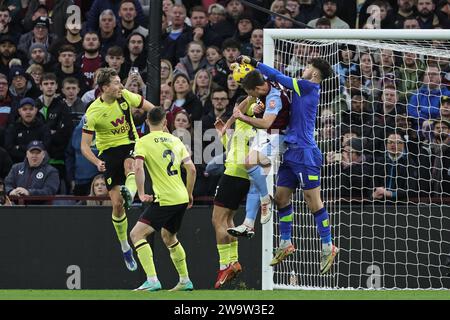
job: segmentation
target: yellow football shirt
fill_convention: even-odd
[[[96,133],[96,146],[100,153],[107,149],[132,143],[129,137],[130,126],[137,140],[138,135],[132,119],[132,115],[130,115],[131,123],[128,123],[125,118],[124,111],[128,113],[131,111],[127,110],[122,111],[122,108],[127,108],[125,104],[119,105],[117,100],[110,104],[107,103],[99,97],[90,105],[86,113],[86,121],[83,127],[83,131],[87,133]],[[122,96],[128,103],[129,108],[139,108],[142,106],[144,98],[125,89],[122,92]]]
[[[249,152],[250,140],[256,135],[256,129],[250,125],[240,120],[235,120],[235,128],[231,137],[223,136],[222,141],[226,149],[225,174],[231,176],[249,179],[247,171],[245,167],[245,159]],[[249,106],[246,112],[247,115],[252,116],[253,112],[251,106]]]
[[[181,165],[186,158],[191,158],[185,146],[180,139],[166,132],[156,131],[148,134],[139,139],[135,146],[135,159],[143,159],[152,180],[155,202],[159,202],[160,206],[169,206],[181,204],[190,202],[186,187],[181,178]]]

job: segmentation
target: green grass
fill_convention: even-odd
[[[191,292],[170,292],[166,291],[152,292],[136,292],[125,290],[0,290],[0,300],[450,300],[450,290],[434,291],[420,290],[414,291],[410,290],[404,291],[400,290],[390,291],[339,290],[333,291],[329,290],[321,291],[294,291],[284,290],[280,291],[238,290],[199,290]]]

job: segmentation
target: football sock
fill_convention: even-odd
[[[112,217],[112,221],[118,238],[120,242],[122,251],[125,252],[129,250],[130,248],[127,237],[128,224],[127,217],[125,213],[123,213],[123,215],[119,217],[117,217],[113,215]]]
[[[219,258],[220,270],[222,270],[226,268],[229,265],[230,261],[230,244],[217,244],[218,254],[219,252]]]
[[[134,244],[139,260],[146,274],[149,281],[155,281],[157,280],[156,276],[156,272],[153,259],[153,253],[151,248],[147,241],[145,239],[141,239],[143,240],[140,240]]]
[[[127,176],[125,181],[125,185],[128,189],[131,195],[131,198],[134,199],[137,191],[137,189],[135,177],[135,173],[133,172],[129,172]]]
[[[254,227],[256,217],[258,213],[260,205],[260,196],[253,182],[250,185],[250,187],[249,191],[247,195],[246,204],[246,214],[244,222],[244,224],[252,228]]]
[[[266,179],[266,176],[262,167],[258,165],[256,166],[251,168],[247,170],[248,173],[251,179],[251,183],[254,184],[256,188],[259,193],[261,198],[264,198],[268,196],[268,191]]]
[[[279,209],[278,212],[280,228],[281,240],[288,241],[290,242],[292,231],[293,212],[292,207],[292,203],[287,206]]]
[[[323,247],[328,247],[330,246],[332,242],[331,235],[331,229],[329,221],[329,215],[325,207],[318,211],[314,213],[313,212],[314,217],[321,240]]]
[[[178,242],[168,248],[170,252],[170,256],[175,267],[179,275],[180,279],[181,282],[182,278],[184,280],[189,279],[186,261],[186,255],[184,249],[181,244],[182,243]]]
[[[229,248],[230,256],[230,263],[232,263],[238,261],[238,240],[237,240],[230,242],[230,250]]]

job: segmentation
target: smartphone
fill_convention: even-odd
[[[139,74],[139,69],[136,67],[131,67],[130,70],[130,74]]]

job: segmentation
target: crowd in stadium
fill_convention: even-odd
[[[0,175],[6,195],[106,195],[105,181],[99,178],[97,168],[82,156],[80,146],[83,117],[87,107],[99,94],[95,79],[97,69],[108,66],[117,70],[125,88],[136,93],[146,95],[148,22],[150,13],[148,0],[0,0]],[[418,56],[414,53],[400,53],[385,49],[377,53],[358,51],[352,46],[342,46],[339,61],[334,67],[340,85],[340,110],[331,107],[321,109],[317,125],[319,129],[319,145],[324,153],[324,164],[332,164],[323,175],[339,175],[342,197],[401,200],[427,195],[448,196],[450,188],[450,67],[448,59]],[[230,65],[240,55],[247,55],[263,62],[263,28],[322,28],[447,29],[450,25],[450,0],[354,0],[251,0],[247,1],[278,13],[282,16],[270,15],[243,5],[239,0],[162,0],[161,83],[160,105],[166,109],[169,130],[181,137],[187,133],[194,137],[191,144],[200,139],[204,150],[215,139],[204,141],[194,129],[194,122],[201,123],[201,133],[214,128],[215,119],[230,117],[238,97],[245,94],[231,76]],[[213,196],[219,176],[205,174],[206,162],[197,163],[197,181],[193,196]],[[275,61],[286,74],[295,77],[301,75],[302,65],[294,62],[296,55],[285,61]],[[140,136],[148,133],[143,110],[136,109],[133,119]],[[314,56],[313,47],[304,48],[300,45],[296,52],[305,58]],[[370,5],[378,5],[380,16],[374,20],[367,12]],[[43,177],[26,176],[33,166],[42,167]],[[70,5],[80,7],[81,21],[75,21]]]

